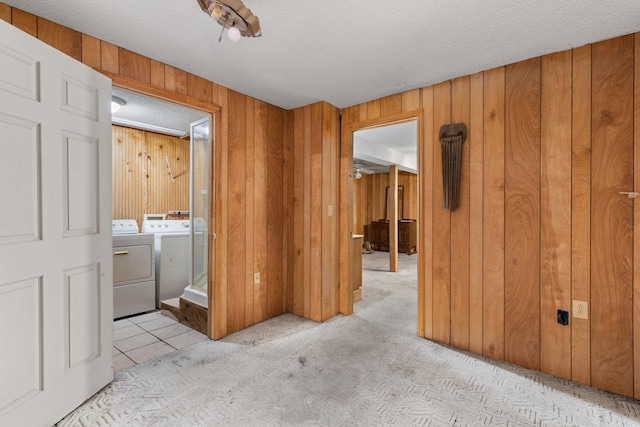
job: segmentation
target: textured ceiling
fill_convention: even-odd
[[[484,0],[405,0],[394,2],[378,0],[325,0],[321,1],[279,0],[244,0],[245,5],[260,19],[263,36],[255,39],[244,38],[234,43],[224,36],[221,43],[217,42],[221,27],[201,10],[196,0],[54,0],[1,0],[5,3],[208,79],[240,92],[283,108],[289,109],[322,100],[341,108],[377,98],[540,55],[562,50],[640,30],[640,0]]]
[[[361,168],[363,173],[384,173],[389,171],[388,167],[393,164],[398,165],[400,170],[408,172],[417,173],[417,150],[418,130],[416,121],[402,123],[356,131],[353,136],[353,146],[354,168]]]
[[[138,94],[113,87],[112,94],[126,102],[117,112],[112,114],[113,119],[124,119],[130,121],[166,128],[186,133],[190,132],[190,124],[208,116],[208,113],[181,106],[143,95]]]

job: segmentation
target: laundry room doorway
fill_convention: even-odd
[[[156,290],[156,307],[168,310],[177,318],[197,318],[197,324],[189,326],[211,337],[209,303],[213,278],[215,231],[215,149],[216,111],[204,109],[202,103],[173,99],[167,94],[148,93],[137,87],[129,88],[124,84],[119,86],[114,79],[113,101],[121,107],[112,113],[113,129],[113,163],[112,168],[113,190],[113,219],[132,218],[136,220],[142,233],[151,233],[155,236],[154,259]],[[173,251],[170,257],[163,256],[164,250]],[[189,314],[181,317],[182,310],[188,310]]]

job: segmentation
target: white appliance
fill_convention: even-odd
[[[157,220],[150,219],[143,221],[142,232],[154,234],[155,253],[156,307],[160,308],[160,302],[169,299],[176,298],[182,295],[185,287],[189,284],[190,255],[189,246],[189,232],[190,228],[188,220]]]
[[[155,265],[154,240],[153,234],[140,234],[136,220],[132,219],[118,219],[112,221],[113,255],[114,303],[114,319],[156,309]]]

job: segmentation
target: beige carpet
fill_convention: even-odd
[[[115,381],[58,424],[62,426],[339,426],[570,426],[640,426],[640,402],[433,343],[416,336],[416,299],[415,256],[400,255],[400,273],[386,273],[388,253],[363,255],[363,300],[356,305],[356,314],[346,317],[338,316],[322,325],[287,314],[270,320],[216,342],[205,341],[116,373]]]

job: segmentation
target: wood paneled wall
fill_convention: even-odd
[[[421,138],[419,150],[420,171],[418,305],[418,334],[424,337],[640,399],[640,327],[640,281],[640,239],[633,238],[640,225],[640,206],[619,192],[640,188],[640,34],[630,35],[502,67],[346,108],[342,113],[343,134],[338,138],[339,116],[335,109],[324,102],[286,112],[201,78],[0,3],[0,17],[112,78],[117,85],[216,113],[216,223],[215,264],[210,304],[213,308],[209,335],[217,338],[289,309],[294,313],[320,320],[338,311],[349,315],[353,308],[348,283],[348,254],[354,223],[349,201],[352,179],[338,179],[337,164],[342,172],[351,170],[350,137],[345,130],[376,122],[391,122],[419,109]],[[439,126],[456,121],[466,122],[470,133],[464,145],[460,209],[452,213],[442,210]],[[557,308],[570,311],[573,298],[589,302],[590,320],[571,318],[568,327],[555,323]],[[261,272],[260,284],[254,284],[253,272]],[[342,140],[338,161],[337,140]],[[333,205],[335,216],[327,215]]]
[[[289,239],[287,249],[289,286],[287,307],[289,312],[318,321],[323,321],[338,314],[339,291],[338,270],[339,250],[338,229],[339,177],[339,110],[323,101],[288,112],[285,149],[286,185],[289,209],[287,219]]]
[[[132,218],[138,220],[138,226],[142,225],[144,213],[166,213],[170,210],[189,210],[189,186],[190,152],[189,140],[115,125],[112,128],[112,176],[113,196],[112,215],[114,219]],[[166,159],[168,157],[174,179],[172,182]]]
[[[640,240],[633,237],[640,224],[640,206],[619,192],[637,189],[640,182],[640,38],[638,33],[501,67],[421,89],[420,203],[419,240],[418,333],[426,338],[639,399],[640,395],[640,275],[632,273],[640,267]],[[464,121],[470,131],[464,145],[460,209],[452,213],[442,209],[439,132],[440,125]],[[370,112],[383,123],[398,114],[399,95],[348,108],[342,112],[353,128],[368,121]],[[572,311],[572,299],[589,303],[589,321],[570,316],[568,327],[557,323],[557,309]],[[384,114],[382,106],[396,106]]]
[[[363,175],[361,179],[354,180],[353,187],[353,194],[354,234],[364,234],[364,226],[378,220],[385,218],[386,194],[386,190],[389,185],[389,173],[378,173],[380,174]],[[398,172],[398,185],[404,187],[403,194],[403,217],[399,219],[418,219],[418,178],[416,174],[405,172]]]
[[[215,171],[215,214],[213,220],[217,237],[211,256],[214,264],[209,287],[209,337],[218,338],[284,312],[286,308],[287,259],[284,255],[288,229],[284,226],[288,200],[285,196],[284,151],[284,110],[228,89],[210,81],[20,10],[0,3],[0,18],[8,22],[112,78],[115,85],[215,114],[216,130]],[[155,196],[150,196],[146,202],[151,213],[156,209],[165,210],[164,205],[154,205]],[[169,202],[170,208],[187,208],[178,200]],[[177,159],[172,165],[175,175],[179,169]],[[254,283],[254,273],[260,273],[260,283]],[[121,163],[114,156],[115,168]],[[143,151],[133,149],[131,156]],[[117,199],[113,209],[120,209]],[[155,162],[157,155],[153,154],[151,161]]]

